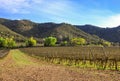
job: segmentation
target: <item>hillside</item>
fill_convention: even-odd
[[[92,35],[96,35],[105,40],[107,40],[113,42],[120,42],[120,26],[113,28],[101,28],[96,26],[88,25],[83,25],[79,26],[77,25],[76,27],[84,31],[84,32],[88,33]]]
[[[54,36],[58,38],[59,40],[68,39],[74,37],[82,37],[86,39],[87,39],[87,41],[91,42],[95,41],[93,42],[97,42],[101,39],[100,38],[94,35],[92,35],[88,34],[72,25],[64,23],[57,24],[55,23],[37,23],[27,20],[12,20],[4,19],[0,19],[0,23],[5,26],[11,30],[24,36],[27,37],[33,36],[37,38],[44,38],[50,36]]]
[[[16,33],[17,32],[12,31],[8,28],[5,26],[1,24],[0,25],[0,36],[5,37],[9,37],[14,36],[15,40],[23,41],[25,38],[25,37],[21,35]]]
[[[89,41],[99,41],[99,38],[97,36],[93,36],[84,32],[81,30],[69,24],[63,23],[59,24],[51,23],[42,23],[44,24],[40,24],[38,25],[38,29],[37,29],[39,33],[38,33],[40,37],[45,38],[43,37],[53,36],[57,37],[59,39],[67,39],[75,37],[82,37],[88,40]]]

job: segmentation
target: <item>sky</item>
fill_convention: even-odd
[[[120,25],[120,0],[0,0],[0,18],[15,19],[27,19],[32,21],[41,23],[48,22],[63,23],[63,22],[72,24],[77,25],[83,25],[88,24],[95,25],[101,27],[115,27]]]

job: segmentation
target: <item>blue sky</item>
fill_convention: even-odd
[[[60,23],[65,22],[67,23],[80,25],[89,24],[96,25],[102,27],[114,27],[120,25],[120,4],[119,6],[120,0],[0,0],[0,16],[1,18],[16,19],[27,19],[31,20],[35,22],[41,22],[39,23],[46,22],[53,22]]]

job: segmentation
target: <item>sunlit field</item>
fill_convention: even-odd
[[[88,67],[92,68],[101,69],[106,70],[104,69],[115,70],[119,70],[120,68],[120,48],[118,47],[36,47],[34,48],[24,48],[20,49],[21,51],[26,53],[37,58],[40,58],[49,62],[55,63],[56,64],[60,64],[69,66],[82,67]]]

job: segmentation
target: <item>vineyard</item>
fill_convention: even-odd
[[[9,52],[9,50],[7,49],[2,50],[1,48],[0,53],[0,58],[2,58],[6,56]]]
[[[120,68],[120,48],[118,47],[39,47],[35,48],[24,48],[20,49],[21,51],[26,53],[37,58],[40,58],[49,62],[53,62],[52,63],[65,65],[79,67],[87,67],[101,69],[119,70]]]

